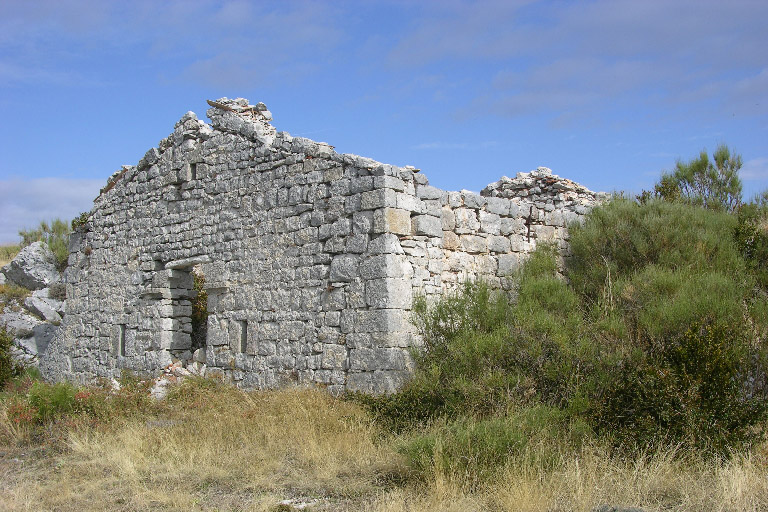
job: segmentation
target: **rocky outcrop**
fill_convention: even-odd
[[[61,274],[57,271],[53,262],[53,255],[46,245],[41,242],[37,242],[26,247],[7,265],[2,270],[3,280],[0,284],[30,289],[34,289],[29,296],[23,299],[4,299],[0,305],[0,325],[6,328],[14,338],[13,354],[17,360],[27,365],[37,366],[39,357],[43,354],[58,331],[64,314],[64,302],[58,299],[59,291],[51,296],[51,286],[58,289],[63,286]]]
[[[30,290],[36,290],[44,288],[61,281],[61,276],[56,267],[55,256],[44,242],[36,242],[27,246],[8,264],[0,270],[7,280]]]

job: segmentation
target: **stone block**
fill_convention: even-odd
[[[403,331],[409,329],[409,322],[407,318],[407,313],[402,310],[396,309],[373,309],[375,310],[359,311],[357,314],[357,320],[354,331],[357,332],[369,333],[384,332]]]
[[[410,281],[403,278],[385,278],[383,279],[376,279],[367,281],[365,295],[367,305],[374,308],[400,308],[407,309],[411,307],[412,301],[412,287]]]
[[[488,251],[488,243],[487,238],[476,235],[461,235],[460,240],[461,246],[463,250],[469,253],[484,253]]]
[[[423,206],[421,201],[416,196],[406,193],[398,193],[396,199],[396,207],[398,208],[407,210],[413,212],[421,213]]]
[[[177,331],[159,331],[158,336],[159,348],[166,350],[183,350],[191,348],[191,334]]]
[[[506,236],[512,234],[521,232],[521,230],[525,230],[525,225],[523,219],[507,218],[501,218],[499,222],[500,234]]]
[[[519,254],[503,254],[498,256],[498,268],[497,275],[502,277],[505,276],[509,276],[515,273],[518,269],[521,263]]]
[[[455,250],[459,249],[460,245],[460,240],[458,235],[452,231],[443,231],[443,248],[447,250]]]
[[[446,231],[453,231],[456,226],[456,219],[453,210],[449,208],[441,208],[441,219],[442,229]]]
[[[417,215],[411,219],[412,227],[412,233],[415,235],[422,235],[434,237],[438,237],[442,236],[442,223],[440,218],[427,215]]]
[[[346,237],[345,251],[348,253],[357,254],[364,253],[367,248],[368,239],[368,235],[362,234],[357,234]]]
[[[369,191],[363,192],[361,196],[361,210],[373,210],[381,208],[392,208],[396,207],[396,192],[391,189],[377,189]]]
[[[463,234],[474,233],[478,231],[480,227],[480,224],[477,218],[477,215],[475,211],[467,208],[459,208],[454,210],[455,220],[455,231],[459,234]]]
[[[353,212],[352,221],[352,225],[353,233],[358,234],[368,234],[373,232],[373,212],[371,211]]]
[[[390,233],[406,235],[411,233],[411,227],[410,212],[406,210],[395,208],[383,208],[374,211],[373,222],[373,231],[376,233]]]
[[[353,371],[368,371],[370,372],[380,370],[402,370],[406,369],[407,361],[407,356],[404,350],[399,348],[358,348],[350,350],[349,361],[349,369]]]
[[[497,236],[493,235],[489,237],[489,242],[488,244],[490,252],[505,253],[510,251],[510,242],[508,238],[503,236]]]
[[[340,311],[346,308],[345,290],[342,288],[332,288],[322,293],[321,302],[323,311]]]
[[[487,201],[485,197],[479,195],[471,192],[466,191],[462,191],[464,205],[468,208],[473,209],[480,209],[484,207]]]
[[[350,254],[343,254],[334,257],[331,262],[329,281],[333,282],[349,282],[355,279],[358,274],[359,256]]]
[[[507,199],[495,197],[486,197],[487,204],[486,205],[486,210],[490,213],[501,215],[508,215],[510,208],[510,201]]]
[[[398,177],[390,176],[375,176],[373,179],[373,184],[374,188],[387,188],[392,189],[396,191],[402,192],[404,189],[404,181]]]
[[[483,211],[479,211],[479,216],[480,228],[481,232],[497,235],[500,233],[500,219],[499,215]]]
[[[347,351],[346,347],[339,345],[331,345],[325,345],[320,358],[320,365],[322,369],[328,369],[330,370],[337,369],[341,370],[346,368],[347,355]]]
[[[427,185],[416,185],[416,191],[417,197],[421,199],[425,199],[436,200],[441,198],[443,194],[447,194],[447,192],[435,187]]]

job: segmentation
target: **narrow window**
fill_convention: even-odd
[[[247,348],[248,322],[244,320],[239,322],[241,327],[240,331],[239,350],[240,353],[245,353]]]
[[[197,178],[197,164],[195,163],[191,163],[190,166],[190,170],[191,180],[196,180]]]
[[[126,345],[125,341],[126,335],[126,325],[122,323],[119,327],[118,353],[119,355],[124,357],[126,354],[125,345]]]

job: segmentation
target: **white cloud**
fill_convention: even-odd
[[[675,2],[638,2],[634,0],[597,0],[590,2],[510,2],[494,0],[481,6],[473,2],[458,1],[429,5],[429,11],[415,17],[407,32],[389,51],[389,63],[396,67],[426,69],[435,64],[472,65],[483,62],[496,70],[495,75],[477,78],[487,86],[460,108],[476,114],[491,114],[513,117],[544,113],[570,119],[599,118],[610,109],[632,107],[648,112],[649,108],[660,108],[667,115],[714,100],[721,112],[742,105],[740,111],[753,115],[766,111],[765,84],[768,55],[764,50],[767,40],[762,25],[768,14],[768,3],[753,0],[725,3],[714,0],[682,0]]]
[[[752,159],[744,163],[739,174],[742,180],[747,181],[755,181],[768,180],[768,157],[762,157],[753,159]]]
[[[0,180],[0,244],[13,244],[19,241],[18,230],[35,227],[42,220],[50,221],[55,218],[70,220],[82,212],[92,209],[92,202],[97,196],[101,187],[105,185],[105,180],[66,179],[62,178],[39,178],[35,179],[18,179]]]

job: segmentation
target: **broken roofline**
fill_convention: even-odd
[[[335,151],[335,147],[325,142],[318,142],[308,138],[291,136],[288,132],[277,132],[270,122],[274,117],[262,101],[252,106],[246,98],[231,99],[223,97],[216,100],[206,100],[211,107],[206,113],[211,121],[211,125],[199,120],[194,112],[188,111],[174,126],[174,133],[159,142],[158,146],[149,150],[136,166],[124,165],[109,178],[106,185],[101,190],[99,196],[111,190],[119,180],[132,170],[143,170],[157,162],[163,150],[171,146],[174,138],[178,138],[178,131],[182,129],[183,137],[191,137],[195,132],[204,140],[209,138],[214,129],[240,135],[269,147],[276,143],[294,153],[299,152],[305,153],[308,158],[323,157],[348,165],[368,169],[397,167],[351,153],[340,154]],[[514,178],[503,176],[497,181],[489,184],[480,192],[480,196],[513,198],[515,194],[509,191],[531,189],[534,180],[541,180],[546,185],[554,186],[560,190],[593,195],[606,198],[608,194],[600,193],[596,194],[580,184],[553,174],[551,170],[545,167],[539,167],[530,173],[518,172]],[[417,174],[422,170],[406,164],[403,168]],[[463,193],[470,192],[462,189]]]

